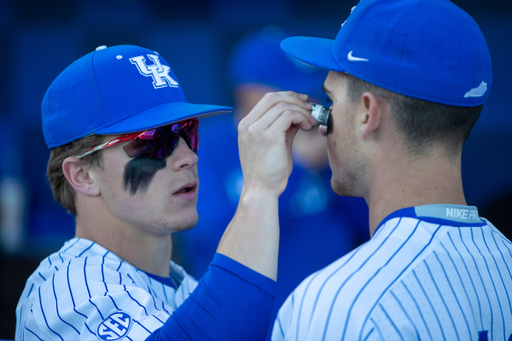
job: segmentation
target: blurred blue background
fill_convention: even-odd
[[[41,130],[40,105],[45,91],[54,78],[70,63],[101,45],[135,44],[158,51],[170,64],[182,85],[190,102],[226,105],[234,105],[228,77],[229,55],[234,44],[247,33],[270,24],[276,24],[302,35],[334,38],[357,0],[261,0],[257,1],[217,0],[0,0],[0,135],[2,139],[0,151],[0,282],[0,338],[14,338],[14,308],[26,279],[42,258],[59,248],[63,241],[74,236],[73,218],[54,202],[45,175],[48,154]],[[467,141],[463,155],[463,179],[468,203],[478,205],[482,216],[488,217],[511,238],[504,218],[511,210],[512,177],[510,169],[512,165],[512,113],[509,105],[512,89],[512,2],[500,0],[454,0],[453,2],[468,12],[479,24],[487,41],[493,62],[494,82],[480,119]]]

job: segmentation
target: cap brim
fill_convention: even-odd
[[[151,129],[194,117],[204,117],[233,112],[233,108],[229,107],[210,105],[193,104],[185,102],[174,102],[167,103],[151,108],[110,126],[95,131],[96,134],[100,135],[121,134]]]
[[[344,72],[345,70],[335,60],[332,53],[332,48],[333,40],[323,38],[303,37],[292,37],[284,39],[281,43],[282,50],[299,60],[310,65],[329,70]]]

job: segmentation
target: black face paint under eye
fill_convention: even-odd
[[[145,192],[149,186],[150,183],[157,171],[166,167],[166,160],[146,157],[139,158],[135,158],[129,161],[126,165],[123,177],[125,190],[129,190],[130,194],[134,195],[140,187],[141,191]]]

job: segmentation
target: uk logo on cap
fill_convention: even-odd
[[[97,335],[100,340],[110,341],[114,341],[123,339],[128,333],[132,325],[132,318],[128,313],[118,311],[112,314],[104,320],[99,326],[97,331]]]
[[[152,77],[153,81],[153,85],[155,89],[156,89],[168,86],[176,88],[180,85],[169,75],[170,67],[166,65],[162,65],[158,55],[148,54],[148,57],[153,63],[149,65],[146,62],[146,58],[143,56],[139,56],[130,58],[130,62],[136,66],[140,74],[146,77]]]

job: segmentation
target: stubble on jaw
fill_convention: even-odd
[[[338,151],[338,147],[343,149],[337,156],[339,164],[337,165],[338,169],[333,171],[331,182],[331,187],[336,194],[344,196],[355,197],[365,197],[365,180],[367,177],[368,167],[368,163],[362,153],[358,150],[355,136],[347,136],[351,134],[346,130],[345,137],[340,141],[334,141],[333,145],[335,150]]]
[[[341,196],[357,197],[357,195],[355,195],[355,188],[354,184],[356,180],[354,176],[350,174],[346,174],[348,175],[342,180],[337,179],[333,176],[331,180],[331,187],[335,193]]]

